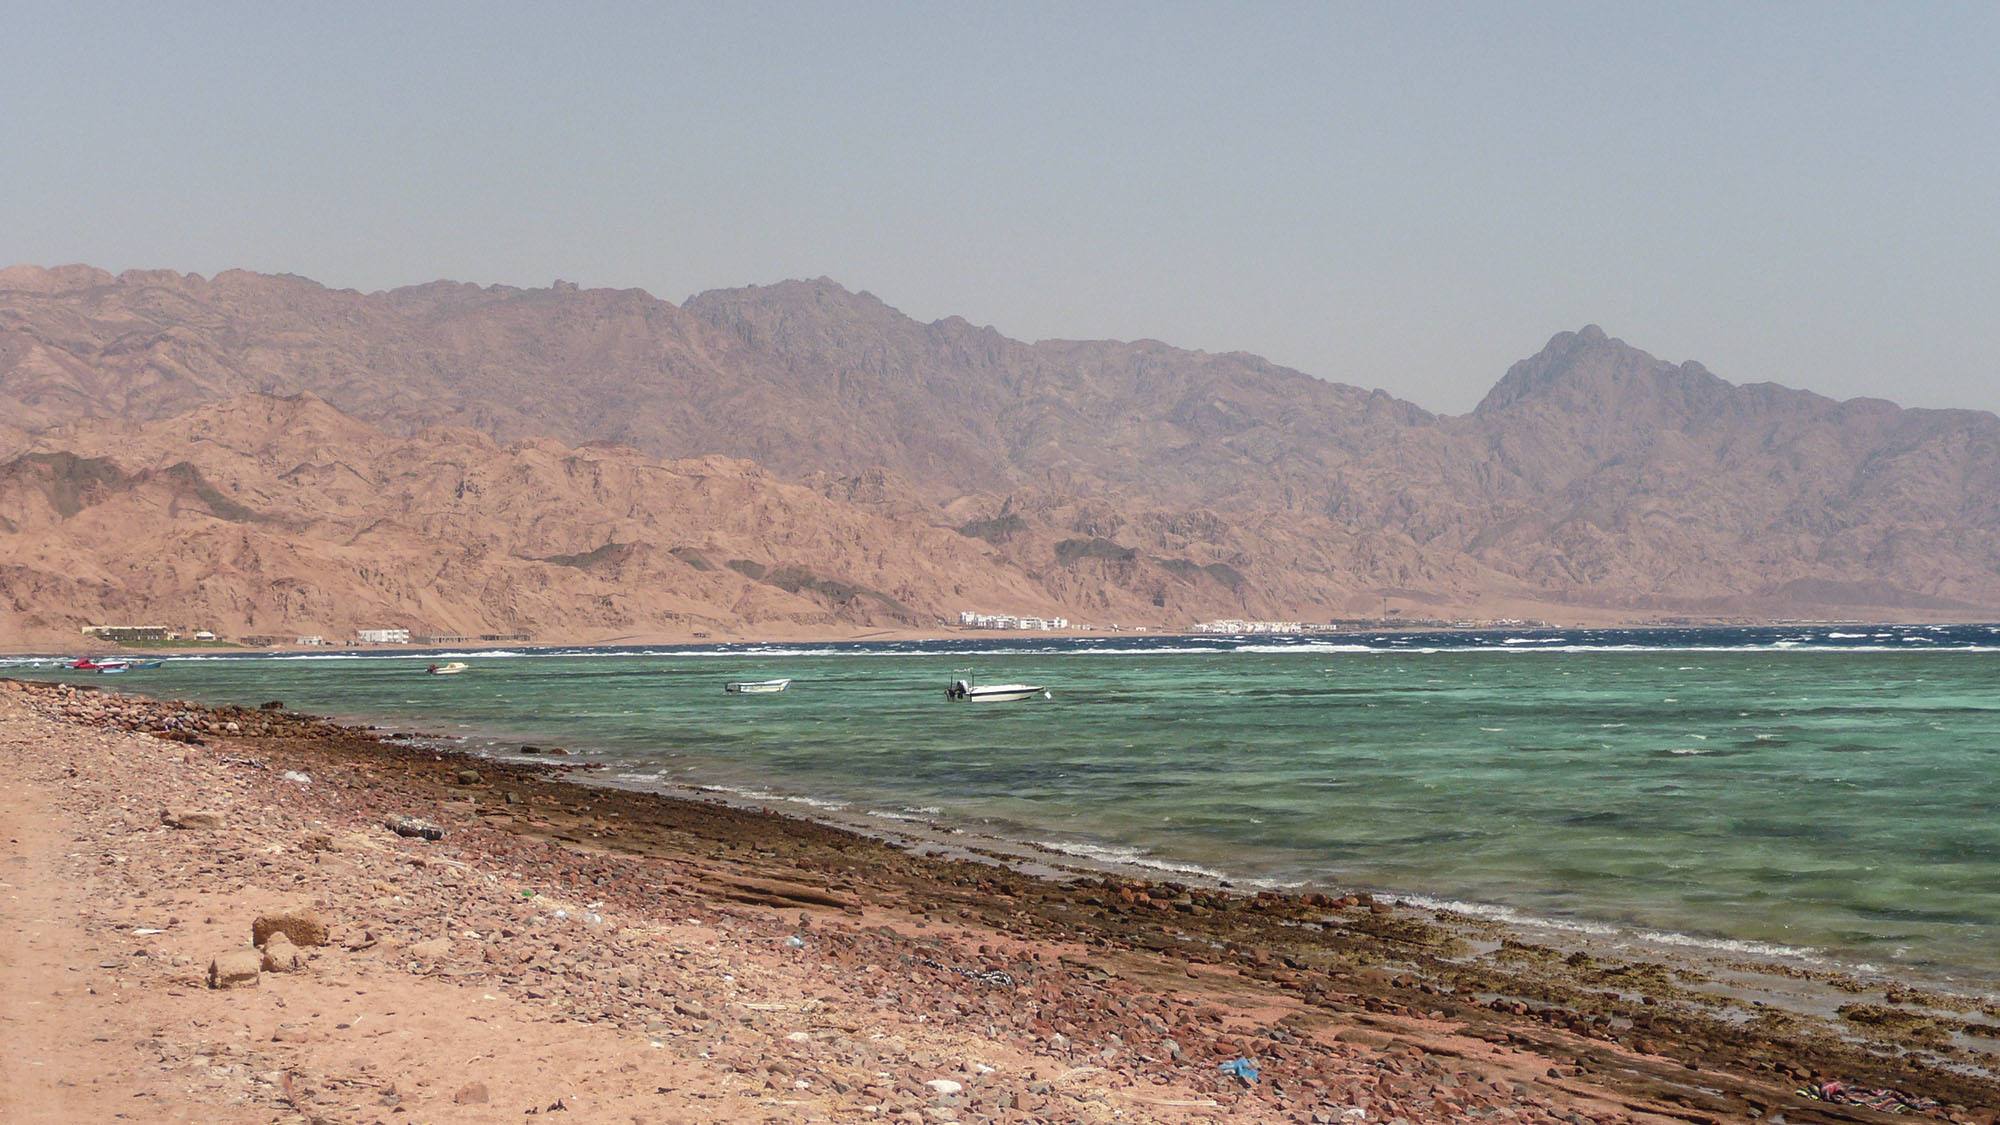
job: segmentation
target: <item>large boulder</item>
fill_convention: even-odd
[[[255,988],[259,983],[262,960],[260,953],[253,949],[238,949],[221,954],[212,960],[208,970],[208,987],[216,989]]]
[[[253,921],[253,943],[261,948],[275,934],[282,934],[295,946],[303,948],[324,945],[328,940],[328,926],[315,911],[307,910],[294,910],[262,914]]]
[[[302,966],[302,960],[297,947],[287,938],[282,930],[272,934],[263,947],[261,967],[264,972],[286,973],[298,971]]]

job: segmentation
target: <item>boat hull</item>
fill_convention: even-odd
[[[785,692],[791,679],[754,682],[733,682],[725,685],[725,692],[732,694],[773,694]]]
[[[973,703],[993,703],[1025,701],[1046,694],[1045,688],[1037,686],[1015,685],[1011,686],[988,688],[972,688],[962,695],[957,697],[955,701]]]

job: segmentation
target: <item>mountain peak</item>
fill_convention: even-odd
[[[1694,361],[1676,365],[1608,335],[1597,324],[1587,324],[1575,332],[1557,332],[1537,354],[1513,365],[1475,409],[1475,416],[1484,416],[1523,406],[1545,402],[1560,409],[1591,411],[1627,408],[1643,402],[1670,403],[1684,407],[1730,390],[1732,386]]]
[[[790,279],[767,285],[705,291],[686,300],[683,310],[758,347],[778,346],[781,350],[810,350],[829,355],[846,354],[850,362],[857,347],[866,353],[882,340],[900,340],[913,347],[925,331],[922,325],[866,290],[852,290],[825,276],[810,279]]]
[[[767,284],[707,290],[690,297],[683,305],[691,311],[700,307],[737,306],[845,308],[859,310],[894,310],[870,291],[850,289],[832,278],[822,275],[811,279],[791,278]]]

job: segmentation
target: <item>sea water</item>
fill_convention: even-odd
[[[699,785],[892,823],[913,818],[1102,859],[1250,885],[1364,887],[1540,924],[1994,982],[2000,967],[2000,627],[1838,627],[1782,629],[1525,631],[1300,638],[1009,639],[1002,634],[946,642],[459,653],[474,669],[456,678],[423,675],[432,654],[197,657],[103,685],[221,704],[264,702],[466,738],[474,748],[524,742],[561,745],[624,784]],[[943,688],[967,666],[984,682],[1046,683],[1054,698],[1013,704],[947,703]],[[793,677],[784,695],[726,696],[727,680]],[[20,663],[0,673],[60,674]]]

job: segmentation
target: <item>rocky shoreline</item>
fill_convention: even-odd
[[[835,827],[714,803],[574,783],[566,766],[473,759],[281,709],[204,708],[64,685],[0,682],[0,753],[19,788],[10,805],[7,893],[29,904],[7,936],[10,979],[0,1116],[38,1121],[36,1106],[105,1106],[147,1120],[476,1120],[570,1111],[577,1120],[1153,1120],[1876,1121],[1885,1110],[1989,1124],[2000,1106],[2000,1011],[1979,1001],[1800,972],[1833,1011],[1774,1003],[1696,965],[1557,949],[1490,922],[1348,895],[1256,895],[1120,877],[1052,880],[985,863],[917,854]],[[299,942],[275,917],[310,918]]]

